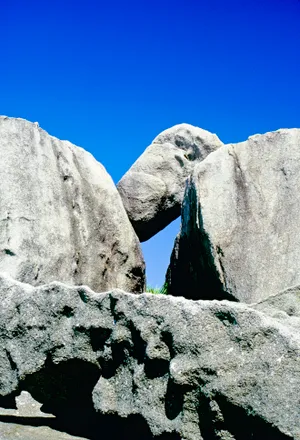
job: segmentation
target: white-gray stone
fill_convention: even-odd
[[[121,288],[134,292],[142,292],[144,287],[144,263],[137,237],[129,221],[115,185],[103,166],[89,153],[79,147],[51,136],[34,123],[21,119],[0,117],[0,164],[1,168],[0,191],[0,270],[19,280],[36,286],[55,280],[72,284],[87,284],[96,291],[102,291],[115,287]]]
[[[141,241],[147,240],[165,227],[179,216],[185,187],[185,181],[192,171],[196,163],[200,162],[210,153],[223,145],[216,135],[197,127],[187,124],[179,124],[161,133],[143,153],[119,182],[117,186],[120,193],[126,210],[135,230]]]
[[[194,299],[229,298],[250,303],[259,301],[286,288],[300,283],[300,137],[300,129],[283,129],[275,132],[252,136],[245,142],[223,146],[195,167],[194,173],[188,184],[182,211],[182,223],[180,236],[177,240],[168,274],[169,292],[175,295],[187,295]]]

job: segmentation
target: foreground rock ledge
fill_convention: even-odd
[[[117,427],[127,421],[127,429],[144,426],[140,437],[135,434],[134,438],[160,438],[193,440],[224,439],[300,439],[299,401],[300,379],[300,333],[285,320],[285,324],[243,304],[222,301],[194,301],[160,295],[143,294],[138,296],[117,290],[98,294],[85,287],[71,287],[56,282],[36,288],[2,276],[0,282],[1,301],[0,316],[0,406],[13,406],[14,397],[24,389],[43,405],[42,409],[67,420],[67,413],[74,427],[78,418],[93,417],[94,430],[100,433],[106,420],[110,421],[115,438],[132,438],[130,431],[116,435]]]

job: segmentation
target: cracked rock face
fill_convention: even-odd
[[[36,287],[23,284],[2,276],[0,282],[1,302],[0,317],[0,406],[13,406],[13,398],[23,390],[30,392],[34,399],[42,403],[42,409],[66,420],[69,413],[72,426],[80,419],[93,420],[93,426],[100,434],[107,419],[114,438],[130,438],[136,427],[144,427],[141,435],[133,434],[133,438],[148,439],[157,436],[164,439],[209,440],[213,439],[258,440],[264,439],[283,440],[300,438],[299,400],[300,378],[299,362],[300,348],[299,331],[244,304],[222,301],[189,301],[185,299],[152,294],[132,295],[118,290],[98,294],[85,287],[72,287],[57,283]],[[117,433],[120,424],[125,431]],[[87,438],[98,438],[95,433]],[[122,425],[131,420],[133,424]]]
[[[184,193],[185,181],[192,171],[196,163],[200,162],[210,153],[223,145],[216,135],[197,127],[187,124],[179,124],[162,132],[152,143],[137,160],[119,182],[117,186],[123,201],[126,210],[140,241],[146,241],[165,227],[179,216]]]
[[[116,287],[135,292],[142,292],[144,287],[144,263],[138,240],[130,223],[115,185],[103,166],[95,160],[91,154],[67,141],[61,141],[51,136],[35,124],[22,119],[0,117],[0,157],[1,169],[0,192],[0,271],[8,274],[17,280],[34,285],[39,285],[56,280],[71,284],[86,284],[98,292]]]
[[[256,135],[241,143],[226,145],[210,155],[201,163],[196,166],[193,174],[187,185],[182,211],[182,222],[180,234],[176,240],[167,276],[170,294],[196,299],[231,299],[251,303],[259,301],[300,282],[299,264],[300,260],[300,236],[296,231],[300,231],[300,129],[284,129],[262,135]]]

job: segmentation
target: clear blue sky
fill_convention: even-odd
[[[249,135],[285,127],[300,127],[300,0],[182,0],[93,1],[89,0],[0,0],[0,113],[36,121],[52,135],[68,140],[87,149],[102,162],[116,183],[155,136],[164,129],[181,122],[188,122],[216,133],[224,143],[245,140]],[[177,221],[143,246],[148,269],[148,282],[154,285],[162,285],[174,239],[180,225]]]

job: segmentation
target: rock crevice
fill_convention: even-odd
[[[244,142],[222,146],[195,167],[191,177],[188,181],[182,207],[182,221],[180,233],[176,240],[167,275],[168,292],[176,296],[187,296],[194,299],[232,299],[248,303],[256,302],[300,282],[299,274],[300,244],[296,231],[300,229],[299,217],[300,135],[300,129],[286,129],[251,137]],[[212,275],[207,282],[208,274]]]

